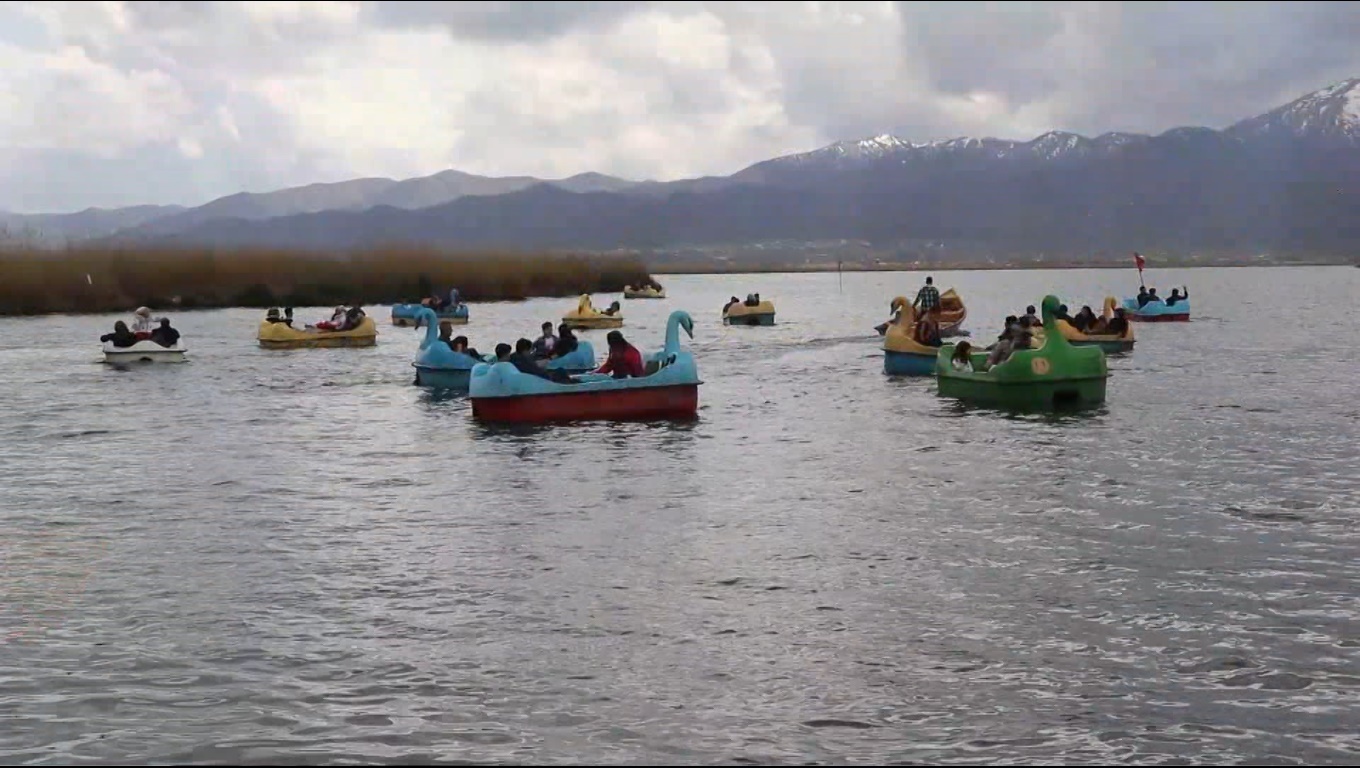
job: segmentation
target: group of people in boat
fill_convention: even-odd
[[[1139,309],[1150,303],[1163,301],[1157,294],[1156,288],[1149,288],[1140,285],[1140,289],[1137,298]],[[1180,289],[1173,288],[1171,294],[1163,302],[1168,306],[1173,306],[1183,300],[1189,300],[1188,288],[1184,286]]]
[[[121,320],[115,323],[113,332],[100,337],[101,343],[110,343],[117,348],[129,348],[141,341],[149,340],[165,348],[173,347],[179,342],[180,332],[171,326],[170,318],[153,319],[151,310],[144,306],[138,308],[134,313],[132,326]]]
[[[462,304],[460,292],[455,288],[449,290],[447,296],[434,295],[421,300],[420,304],[433,310],[437,313],[456,310]]]
[[[1111,335],[1119,337],[1123,337],[1128,331],[1129,323],[1126,310],[1121,307],[1114,309],[1114,316],[1108,319],[1094,313],[1089,305],[1084,305],[1080,311],[1074,316],[1068,315],[1068,307],[1064,304],[1059,307],[1056,318],[1067,322],[1080,332],[1089,336]]]
[[[367,315],[358,304],[350,307],[336,306],[329,320],[321,321],[313,325],[307,325],[306,330],[311,330],[335,332],[351,330],[359,326]],[[293,328],[294,312],[292,307],[285,307],[281,313],[279,307],[271,307],[267,310],[265,321],[272,324],[282,323],[289,328]]]
[[[759,293],[752,293],[747,295],[744,301],[740,300],[735,296],[730,297],[729,301],[725,304],[722,310],[722,314],[726,315],[731,307],[735,305],[743,305],[749,307],[756,307],[760,305],[761,301]]]
[[[571,354],[579,348],[579,342],[572,329],[565,322],[557,326],[555,335],[552,322],[543,322],[540,336],[535,339],[520,338],[513,347],[506,343],[497,344],[494,355],[496,362],[508,362],[524,373],[560,383],[576,383],[565,371],[545,367],[551,361]],[[609,353],[604,363],[593,372],[603,374],[610,374],[615,378],[644,377],[646,373],[641,354],[618,330],[612,330],[606,337]],[[446,322],[440,324],[440,339],[454,351],[469,355],[477,359],[485,359],[482,354],[470,346],[466,336],[451,337],[452,325]]]

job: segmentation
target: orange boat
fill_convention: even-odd
[[[942,336],[954,335],[959,331],[967,315],[967,310],[962,300],[952,287],[940,295],[941,306],[939,321],[940,332]]]

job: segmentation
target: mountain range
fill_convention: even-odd
[[[760,162],[729,176],[642,183],[589,172],[558,181],[525,177],[482,177],[451,170],[416,179],[371,178],[228,196],[197,207],[153,206],[30,216],[0,213],[0,226],[36,233],[49,240],[276,247],[340,250],[401,242],[452,248],[659,250],[786,241],[857,240],[888,247],[905,243],[949,244],[956,248],[1057,255],[1109,250],[1352,253],[1360,243],[1360,78],[1343,81],[1221,130],[1183,126],[1155,136],[1112,132],[1092,138],[1054,130],[1027,142],[968,137],[922,143],[886,134]]]

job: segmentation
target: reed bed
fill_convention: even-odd
[[[0,315],[126,311],[137,306],[199,308],[383,304],[415,300],[456,287],[468,301],[520,300],[535,296],[566,296],[597,292],[614,292],[649,275],[637,257],[583,254],[453,253],[427,249],[383,248],[339,255],[265,249],[220,250],[175,248],[123,249],[75,247],[57,251],[24,248],[0,251]]]

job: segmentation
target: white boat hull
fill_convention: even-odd
[[[142,340],[130,347],[116,347],[109,343],[103,344],[104,362],[109,363],[124,363],[128,364],[141,362],[164,363],[178,363],[185,362],[187,349],[182,343],[172,347],[164,347],[154,342],[147,340]]]

